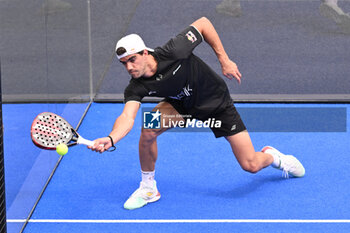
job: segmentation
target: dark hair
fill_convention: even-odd
[[[116,49],[118,50],[116,52],[118,56],[122,55],[122,54],[126,53],[126,49],[124,47],[120,47]]]
[[[118,47],[116,52],[118,56],[120,56],[125,53],[127,52],[125,48],[123,47]],[[144,51],[143,50],[139,52],[136,54],[143,55],[144,53]]]

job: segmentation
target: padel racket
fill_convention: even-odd
[[[62,143],[66,144],[68,147],[80,144],[91,146],[95,145],[93,141],[87,140],[80,136],[76,131],[65,119],[60,116],[50,112],[43,112],[38,115],[34,120],[31,127],[31,137],[34,144],[39,147],[43,149],[51,150],[55,150],[58,145]]]

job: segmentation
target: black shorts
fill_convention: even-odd
[[[193,115],[192,119],[193,118],[203,121],[207,120],[209,118],[214,118],[221,121],[221,128],[210,128],[214,134],[216,138],[226,136],[230,136],[246,130],[246,128],[242,120],[233,103],[229,104],[225,108],[217,110],[213,113],[209,113],[207,118],[205,120],[199,116]],[[179,114],[187,116],[191,114],[184,108],[181,101],[173,99],[167,98],[162,101],[167,102],[173,106]]]

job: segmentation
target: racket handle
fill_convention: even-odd
[[[94,144],[94,142],[83,138],[80,136],[77,141],[78,144],[81,144],[89,146],[93,146]]]

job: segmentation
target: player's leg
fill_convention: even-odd
[[[242,168],[243,169],[249,172],[254,173],[269,165],[274,161],[272,155],[261,153],[263,152],[255,152],[254,148],[249,135],[243,122],[230,97],[228,97],[228,102],[226,106],[222,109],[218,111],[212,117],[221,122],[220,128],[211,128],[216,137],[224,137],[228,141],[237,160]]]
[[[261,152],[255,152],[255,150],[252,143],[248,132],[245,129],[245,131],[238,133],[234,135],[225,137],[230,144],[233,152],[237,160],[242,168],[246,171],[253,173],[255,173],[268,166],[274,161],[273,156],[269,154]]]
[[[142,129],[140,138],[139,143],[139,154],[141,167],[142,171],[154,171],[157,158],[157,137],[170,128],[170,127],[165,128],[162,124],[160,129]],[[165,122],[174,121],[172,122],[178,121],[182,121],[184,120],[176,110],[170,103],[166,102],[161,102],[151,111],[159,111],[162,115],[162,119],[166,118]]]
[[[129,209],[136,209],[142,207],[148,203],[156,201],[160,199],[160,194],[157,188],[156,182],[154,178],[155,174],[155,166],[157,159],[158,155],[157,146],[157,137],[170,128],[169,126],[165,127],[161,124],[161,129],[142,129],[139,144],[139,156],[141,168],[141,172],[142,180],[140,183],[140,187],[134,192],[124,204],[124,208]],[[160,102],[153,110],[155,113],[158,109],[161,114],[161,118],[167,118],[165,122],[174,121],[179,121],[183,119],[173,106],[167,102]]]
[[[283,175],[287,178],[289,177],[289,174],[295,177],[303,177],[305,173],[305,170],[303,166],[297,158],[291,155],[285,155],[274,148],[269,146],[264,147],[261,152],[256,152],[253,147],[250,137],[247,131],[243,131],[234,135],[225,137],[230,144],[233,152],[237,160],[242,168],[248,172],[255,173],[266,167],[270,165],[283,171]]]
[[[261,152],[256,152],[251,141],[249,134],[234,105],[233,104],[226,107],[226,108],[214,115],[216,119],[220,120],[222,124],[220,128],[211,128],[216,137],[224,136],[229,143],[236,158],[242,168],[248,172],[255,173],[268,166],[271,165],[282,170],[286,177],[290,174],[296,177],[300,177],[304,176],[305,170],[302,164],[293,156],[283,154],[274,148],[269,146],[265,147]]]

